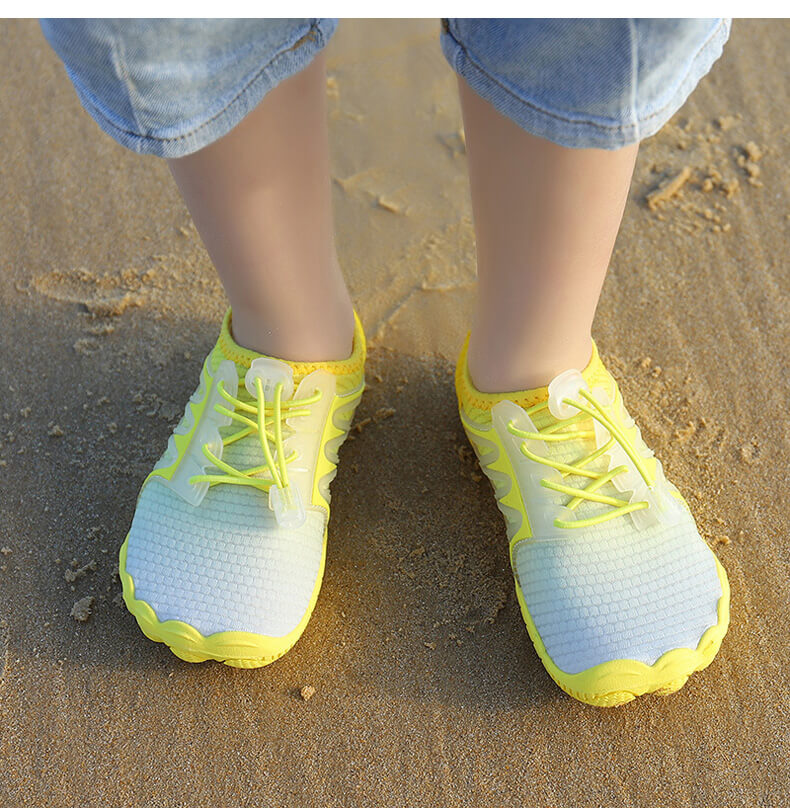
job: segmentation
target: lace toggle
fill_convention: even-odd
[[[253,360],[245,376],[245,386],[251,397],[258,398],[256,379],[260,379],[262,383],[262,388],[265,399],[270,402],[274,400],[277,383],[283,383],[281,398],[286,401],[292,398],[294,391],[294,379],[292,367],[286,363],[276,359],[264,357],[260,357]]]
[[[578,414],[579,410],[563,399],[578,400],[581,389],[589,393],[589,388],[581,373],[575,369],[569,369],[556,376],[550,383],[548,387],[548,405],[550,413],[559,420],[566,420]]]

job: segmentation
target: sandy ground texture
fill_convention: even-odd
[[[137,491],[192,391],[226,305],[217,279],[163,163],[126,152],[103,134],[81,109],[64,71],[33,22],[3,22],[0,69],[0,803],[4,806],[476,806],[781,806],[790,787],[790,639],[787,524],[788,468],[788,108],[788,22],[738,22],[722,59],[671,123],[644,146],[594,330],[598,343],[646,437],[691,503],[702,531],[730,572],[733,624],[716,661],[675,696],[645,699],[614,711],[589,708],[566,697],[544,673],[520,617],[507,560],[503,525],[488,485],[477,473],[456,414],[451,372],[474,296],[475,260],[456,81],[438,49],[438,21],[343,22],[328,51],[334,193],[342,263],[371,340],[370,384],[336,479],[326,579],[314,617],[296,648],[271,667],[251,672],[214,664],[188,665],[144,638],[120,602],[115,557],[131,520]]]

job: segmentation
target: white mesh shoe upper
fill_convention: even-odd
[[[717,605],[722,592],[713,555],[697,532],[691,515],[684,523],[672,527],[658,526],[637,532],[625,517],[555,538],[520,541],[514,548],[514,566],[531,616],[550,657],[560,669],[571,675],[612,659],[632,659],[651,665],[665,652],[678,648],[696,648],[704,631],[717,623]]]
[[[323,551],[325,515],[322,509],[308,509],[306,522],[297,530],[278,527],[262,492],[243,486],[223,485],[210,488],[199,508],[189,504],[153,477],[142,490],[129,536],[126,569],[135,581],[135,597],[150,604],[160,621],[175,619],[191,625],[205,636],[225,630],[245,631],[268,636],[284,636],[296,627],[306,611],[317,579]]]
[[[548,478],[579,489],[592,481],[575,474],[562,475],[545,464],[526,459],[521,449],[522,439],[507,430],[510,423],[529,433],[557,423],[549,410],[536,411],[532,422],[524,410],[508,400],[494,406],[490,430],[496,432],[513,466],[534,537],[517,541],[512,552],[513,567],[529,612],[549,656],[563,672],[574,674],[611,660],[628,659],[651,665],[666,652],[678,648],[696,649],[705,630],[719,622],[717,609],[722,590],[713,554],[698,533],[692,516],[658,468],[660,494],[668,504],[663,522],[642,511],[620,514],[599,524],[562,529],[554,525],[555,516],[563,521],[591,519],[611,509],[610,505],[584,500],[573,512],[566,508],[571,496],[543,487],[540,480]],[[557,463],[572,465],[609,440],[609,432],[592,419],[575,427],[595,432],[596,436],[565,441],[529,441],[528,448]],[[479,435],[469,435],[481,455],[481,463],[497,487],[498,498],[504,498],[511,486],[501,473],[487,468],[500,454],[493,442]],[[603,472],[630,461],[619,447],[611,458],[607,452],[585,466],[589,471]],[[597,489],[596,493],[627,501],[630,495],[609,482]],[[503,507],[511,538],[520,530],[521,520],[513,508]],[[632,436],[634,447],[646,457],[651,454],[638,435]],[[623,477],[634,481],[639,474],[632,467]],[[621,407],[613,382],[608,394]],[[578,412],[571,409],[562,418]],[[630,421],[623,407],[622,416]]]
[[[294,462],[288,464],[292,485],[300,487],[306,518],[299,527],[283,527],[269,506],[268,492],[245,485],[222,483],[206,486],[205,495],[198,498],[182,492],[191,474],[200,473],[200,445],[191,446],[183,463],[189,471],[176,485],[153,475],[142,488],[128,538],[126,571],[134,580],[136,598],[150,604],[160,622],[172,619],[187,623],[205,636],[222,631],[243,631],[271,637],[282,637],[296,628],[307,611],[318,580],[323,555],[327,514],[325,508],[310,506],[314,470],[324,421],[334,394],[334,377],[316,372],[304,380],[308,393],[325,386],[320,403],[311,406],[309,415],[294,415],[285,440],[285,455],[297,450]],[[267,463],[256,433],[224,446],[221,460],[240,471],[263,466]],[[223,439],[239,431],[238,423],[218,429]],[[172,462],[178,456],[173,444],[157,468]],[[206,383],[204,378],[195,398],[200,399]],[[209,471],[221,472],[210,465]]]

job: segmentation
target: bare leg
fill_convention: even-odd
[[[570,368],[584,369],[591,356],[591,327],[600,292],[622,216],[638,148],[635,144],[617,151],[564,148],[529,134],[497,111],[459,78],[459,89],[467,142],[470,182],[477,243],[478,297],[468,353],[469,372],[477,388],[489,392],[517,391],[546,385],[557,373]]]
[[[233,309],[232,325],[235,339],[243,346],[284,359],[314,361],[346,358],[351,352],[354,327],[352,304],[341,273],[334,244],[325,89],[325,59],[322,51],[307,68],[282,82],[229,134],[194,154],[168,162],[207,249],[217,269]]]

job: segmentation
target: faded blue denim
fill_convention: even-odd
[[[719,56],[731,30],[728,19],[603,20],[497,19],[443,19],[439,34],[442,50],[451,67],[481,96],[527,131],[567,147],[617,149],[653,134],[673,115]],[[307,66],[334,34],[337,19],[171,20],[153,19],[41,20],[42,32],[64,63],[82,103],[103,130],[131,150],[170,158],[184,156],[212,143],[236,126],[278,83]]]
[[[441,38],[443,53],[454,70],[463,77],[477,93],[527,131],[568,147],[614,149],[634,143],[657,132],[682,104],[719,56],[730,32],[730,20],[713,19],[506,19],[451,19],[444,22]]]

